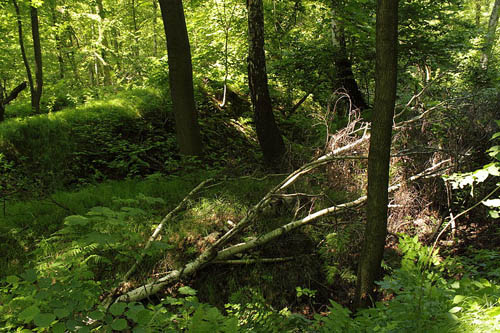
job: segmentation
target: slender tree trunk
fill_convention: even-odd
[[[374,293],[374,281],[380,277],[380,270],[387,231],[387,216],[389,169],[392,128],[396,95],[397,61],[397,38],[398,0],[377,0],[376,27],[376,77],[374,118],[372,122],[372,126],[369,153],[368,168],[367,221],[361,258],[358,268],[358,273],[355,303],[356,308],[369,306]]]
[[[160,8],[163,20],[167,43],[170,88],[173,104],[176,126],[176,130],[177,138],[181,154],[186,155],[201,155],[202,151],[202,142],[197,117],[197,112],[194,97],[191,56],[188,36],[183,7],[182,0],[159,0]]]
[[[30,66],[27,57],[24,45],[24,40],[20,10],[16,0],[12,0],[15,9],[18,28],[18,32],[19,42],[21,53],[25,67],[27,75],[29,85],[30,89],[31,103],[33,109],[35,104],[34,99],[36,94],[32,75]]]
[[[75,49],[78,49],[79,47],[78,41],[74,35],[71,26],[68,26],[66,31],[67,35],[67,37],[69,40],[70,45],[70,49],[68,53],[67,52],[67,56],[69,63],[70,63],[74,78],[77,83],[81,83],[81,82],[75,57]]]
[[[35,78],[36,82],[35,93],[35,98],[32,100],[34,103],[33,107],[36,113],[40,113],[40,102],[42,94],[43,88],[43,77],[42,56],[40,40],[39,28],[38,13],[37,8],[31,7],[30,15],[31,19],[32,35],[34,48],[35,68]]]
[[[488,68],[489,62],[491,55],[492,49],[494,45],[496,37],[496,29],[498,24],[500,5],[500,0],[495,0],[491,14],[489,19],[488,30],[484,40],[481,59],[481,65],[482,69],[487,70]]]
[[[137,22],[137,16],[136,5],[135,0],[131,0],[132,16],[132,25],[134,40],[132,47],[132,49],[133,55],[135,59],[139,59],[140,55],[139,40],[139,32]],[[136,73],[139,77],[142,75],[141,62],[139,61],[135,61],[134,64],[134,68]]]
[[[99,16],[101,21],[100,20],[98,28],[99,34],[99,38],[101,49],[100,51],[102,59],[102,66],[104,78],[104,85],[112,85],[111,72],[111,68],[108,57],[107,52],[109,49],[109,45],[106,32],[104,29],[104,22],[106,17],[103,5],[102,0],[96,0],[97,8],[97,12]]]
[[[4,120],[5,109],[4,104],[5,89],[3,86],[1,80],[0,83],[0,122],[3,122]]]
[[[482,12],[481,0],[475,0],[475,19],[476,27],[479,28],[480,28],[481,20],[481,10]]]
[[[57,53],[57,57],[59,68],[59,78],[62,79],[64,78],[64,61],[63,57],[62,46],[59,29],[58,27],[57,10],[56,11],[57,4],[56,0],[52,0],[50,6],[51,4],[51,14],[52,24],[55,30],[55,36],[54,36],[56,44]]]
[[[153,53],[154,57],[157,57],[158,53],[158,46],[157,27],[157,13],[158,9],[157,0],[153,0],[152,2],[153,6],[153,18],[152,22],[153,28],[152,26],[153,32]]]
[[[332,5],[332,38],[334,49],[334,61],[337,73],[337,86],[346,90],[350,97],[353,105],[361,109],[364,109],[368,107],[356,81],[352,69],[352,63],[348,56],[344,29],[337,19],[338,15],[337,11],[339,6],[343,5],[337,0],[333,0]]]
[[[275,167],[280,167],[285,153],[285,148],[284,143],[274,117],[271,100],[269,95],[264,46],[264,21],[262,0],[247,0],[248,16],[249,49],[248,68],[249,85],[252,103],[254,111],[254,119],[258,138],[260,146],[263,152],[265,162],[270,166]]]
[[[132,26],[134,34],[134,46],[133,46],[135,58],[139,56],[138,39],[138,34],[137,17],[135,0],[131,0],[132,16],[132,21],[133,25]]]

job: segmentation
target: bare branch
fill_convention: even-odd
[[[257,211],[265,201],[283,185],[279,185],[272,190],[256,205],[251,209],[249,213],[238,225],[223,236],[206,251],[201,254],[193,261],[187,264],[180,270],[175,270],[163,277],[155,281],[137,288],[117,298],[116,302],[124,301],[125,302],[138,301],[154,294],[159,291],[165,286],[184,277],[189,276],[214,261],[223,261],[228,259],[234,255],[249,250],[266,243],[292,230],[315,221],[321,217],[340,212],[362,204],[367,200],[365,195],[353,201],[323,209],[307,216],[299,220],[293,221],[283,226],[247,242],[234,245],[220,251],[217,250],[230,239],[236,232],[240,230],[254,218]],[[412,177],[407,181],[413,181],[422,178],[436,176],[439,168],[451,160],[447,160],[439,163]],[[390,193],[400,188],[403,184],[397,184],[388,188]]]
[[[126,274],[123,278],[123,281],[127,281],[131,274],[136,270],[137,266],[141,263],[145,256],[146,251],[156,239],[166,223],[172,219],[180,210],[184,208],[190,198],[208,183],[212,181],[212,179],[207,179],[194,188],[179,204],[179,205],[172,210],[164,217],[151,236],[145,246],[143,252]]]
[[[271,263],[279,263],[284,262],[291,261],[295,259],[294,257],[286,257],[282,258],[250,258],[244,259],[222,260],[215,260],[211,263],[216,264],[250,264]]]

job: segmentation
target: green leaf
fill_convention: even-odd
[[[119,331],[124,330],[128,328],[128,325],[126,320],[122,318],[118,319],[117,319],[112,323],[111,327],[113,330],[117,330]]]
[[[114,303],[109,309],[110,313],[115,316],[119,316],[119,315],[123,314],[123,313],[127,306],[127,304],[122,302],[116,302],[118,303]]]
[[[79,225],[80,226],[84,226],[88,224],[89,223],[89,219],[83,216],[79,215],[73,215],[66,217],[64,220],[64,224],[70,226],[75,226]]]
[[[457,304],[463,301],[466,297],[467,296],[460,295],[456,295],[453,300],[453,304]]]
[[[500,207],[500,199],[489,199],[491,200],[486,200],[482,202],[485,206],[494,208],[496,207]]]
[[[37,273],[34,269],[30,269],[21,274],[21,277],[25,280],[30,283],[34,283],[37,279]]]
[[[56,316],[54,314],[50,313],[38,313],[34,318],[34,322],[36,326],[43,328],[45,328],[50,327],[51,323],[56,319]]]
[[[50,288],[52,285],[52,279],[50,278],[40,278],[38,281],[38,285],[42,288]]]
[[[150,321],[152,320],[153,314],[152,312],[147,310],[148,309],[143,309],[142,311],[141,309],[137,315],[137,324],[146,325],[146,326],[149,325]]]
[[[95,320],[102,320],[105,316],[105,315],[102,311],[96,310],[89,314],[89,317]]]
[[[78,326],[78,324],[75,320],[71,319],[70,319],[66,321],[66,326],[68,330],[73,331],[75,330],[76,326]]]
[[[16,276],[12,275],[13,276],[7,276],[6,281],[6,282],[13,285],[17,285],[17,283],[18,283],[20,279]]]
[[[136,326],[133,330],[132,332],[135,333],[148,333],[152,331],[146,327],[142,326]]]
[[[487,310],[486,313],[489,317],[493,317],[494,318],[498,316],[500,316],[500,306],[498,306]]]
[[[489,212],[490,217],[494,218],[495,219],[499,218],[500,217],[500,213],[498,211],[492,210],[490,211]]]
[[[35,305],[33,305],[23,310],[19,315],[19,320],[20,318],[23,322],[27,323],[31,322],[36,315],[40,313],[40,309]]]
[[[58,308],[54,310],[54,313],[59,319],[67,317],[70,315],[70,311],[66,308]]]
[[[90,328],[86,327],[82,327],[78,329],[78,333],[90,333]]]
[[[486,170],[481,169],[474,172],[474,176],[476,177],[476,181],[480,183],[487,179],[488,175],[489,177],[489,172]]]
[[[496,139],[496,138],[500,137],[500,132],[498,132],[494,134],[491,139],[492,140]]]
[[[485,167],[489,174],[493,176],[500,176],[500,169],[498,165],[498,163],[493,163],[486,166]]]
[[[91,208],[91,209],[88,214],[89,215],[95,215],[99,216],[112,217],[116,215],[116,212],[107,207],[102,207],[98,206]]]
[[[448,311],[448,312],[453,314],[458,312],[462,310],[462,307],[453,307],[453,308]]]
[[[64,323],[60,322],[59,322],[54,325],[53,324],[52,329],[51,327],[53,333],[64,333],[66,330],[66,325]]]
[[[189,295],[192,296],[196,295],[197,291],[188,286],[184,286],[178,289],[178,290],[181,294],[185,295]]]

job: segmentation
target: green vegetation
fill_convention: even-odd
[[[500,178],[499,51],[497,34],[500,0],[395,1],[251,0],[244,2],[232,0],[128,0],[0,0],[0,275],[0,332],[500,332]],[[394,29],[397,20],[398,35],[383,36]]]

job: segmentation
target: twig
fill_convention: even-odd
[[[490,197],[497,191],[500,189],[500,187],[497,187],[487,195],[481,200],[469,208],[455,216],[454,219],[455,220],[461,216],[467,213],[481,204]],[[452,220],[450,220],[438,235],[435,241],[431,250],[431,253],[433,253],[440,238],[446,230],[448,226],[450,226],[452,222]]]
[[[221,260],[215,260],[211,263],[216,264],[249,264],[270,263],[277,263],[291,261],[295,259],[294,257],[285,257],[283,258],[253,258],[243,259]]]
[[[127,281],[131,274],[136,270],[137,266],[141,263],[145,256],[147,250],[156,239],[166,223],[174,217],[180,210],[184,208],[189,199],[197,192],[206,184],[212,181],[212,179],[207,179],[194,188],[181,202],[180,204],[171,211],[164,217],[151,236],[146,244],[142,253],[139,257],[134,264],[125,275],[123,278],[123,281]]]

